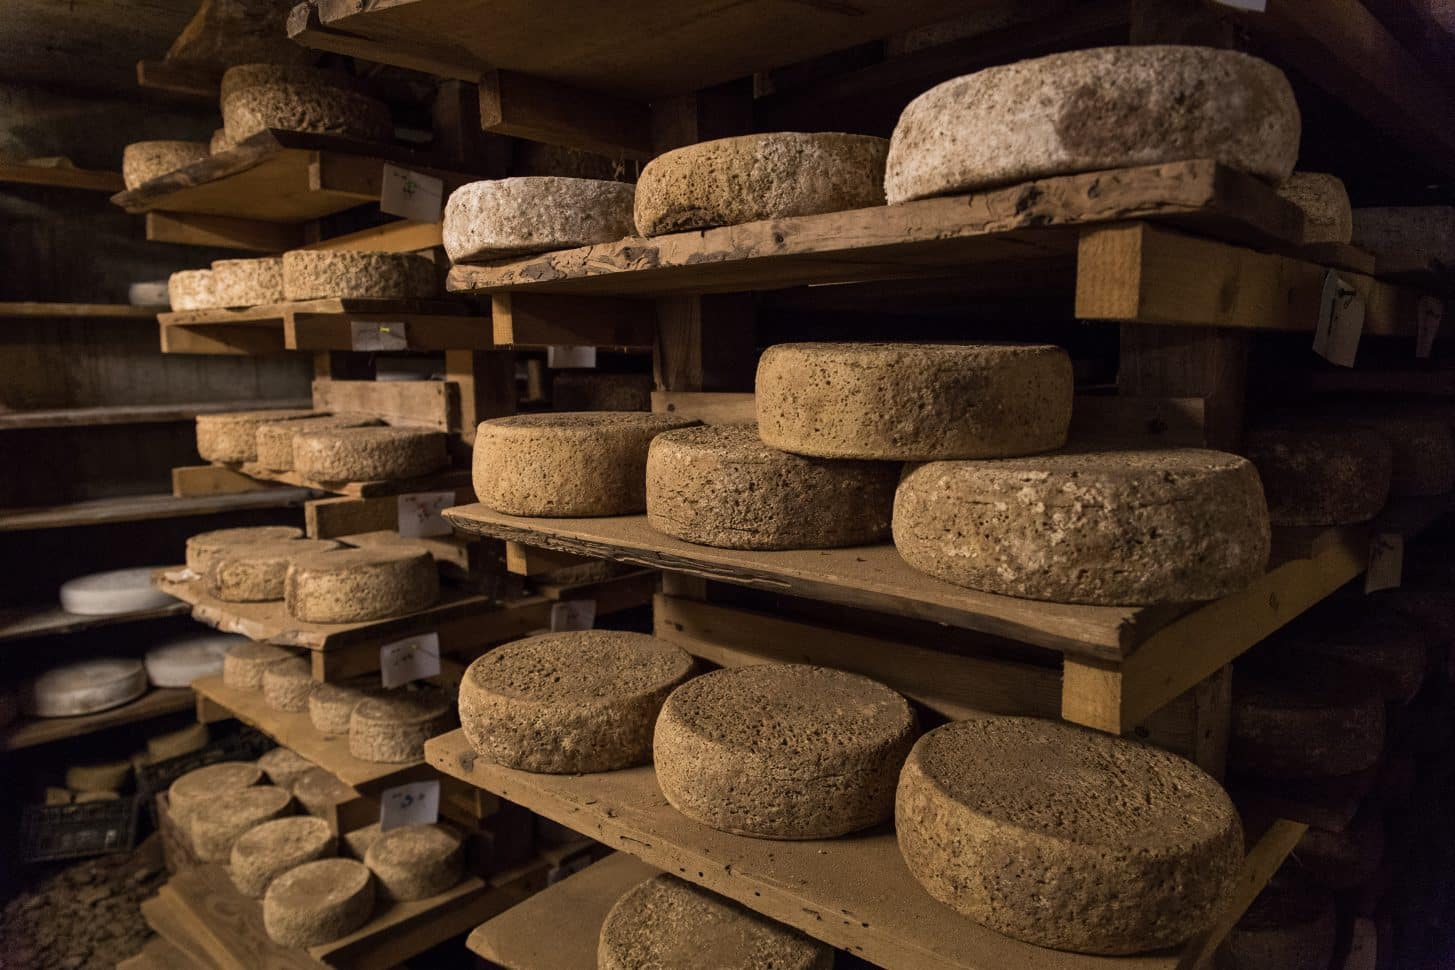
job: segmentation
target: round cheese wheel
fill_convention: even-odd
[[[452,262],[485,261],[505,257],[612,242],[633,234],[632,207],[635,187],[618,181],[544,176],[478,181],[456,188],[446,203],[442,231],[444,247]]]
[[[267,666],[263,671],[261,684],[266,704],[272,709],[293,713],[301,713],[307,711],[307,701],[313,685],[310,660],[301,657],[293,657]]]
[[[198,415],[196,419],[197,449],[200,456],[208,462],[233,464],[252,462],[257,459],[256,444],[257,429],[263,424],[278,421],[286,421],[316,416],[315,412],[309,410],[274,409]]]
[[[168,302],[172,311],[188,311],[210,309],[219,307],[211,270],[186,270],[171,273],[168,280]]]
[[[455,722],[455,706],[449,694],[438,688],[426,687],[398,691],[385,696],[367,698],[355,707],[351,716],[349,735],[349,751],[354,757],[367,761],[383,763],[403,763],[423,759],[425,741],[448,730]]]
[[[229,862],[234,843],[242,834],[264,822],[290,813],[292,800],[289,792],[273,786],[259,785],[219,795],[206,801],[187,815],[187,831],[194,851],[201,861],[223,863]]]
[[[1264,679],[1241,665],[1234,682],[1229,764],[1240,771],[1275,779],[1287,778],[1302,779],[1346,775],[1366,770],[1379,762],[1385,739],[1385,708],[1378,692],[1370,686],[1310,671],[1296,682],[1284,677]]]
[[[1448,266],[1455,265],[1455,206],[1428,206],[1364,207],[1353,211],[1353,244],[1375,255],[1381,271],[1443,273]]]
[[[425,299],[436,296],[439,290],[436,267],[429,259],[419,254],[344,250],[299,250],[286,252],[283,257],[284,295],[289,302],[331,298],[358,299]]]
[[[1332,174],[1297,171],[1278,184],[1278,195],[1300,208],[1304,218],[1303,243],[1350,243],[1352,238],[1353,220],[1351,203],[1343,182]]]
[[[188,818],[212,798],[233,793],[258,784],[264,777],[261,769],[251,762],[221,762],[191,771],[177,778],[168,788],[168,810],[173,820],[185,830]]]
[[[931,896],[996,932],[1043,947],[1101,954],[1124,954],[1176,945],[1210,927],[1230,897],[1243,856],[1243,833],[1238,815],[1223,788],[1194,765],[1161,749],[1052,721],[1017,717],[989,717],[951,723],[927,733],[915,746],[900,776],[895,814],[899,845],[909,870]]]
[[[1242,445],[1244,455],[1254,464],[1263,486],[1271,524],[1278,526],[1327,526],[1352,524],[1367,521],[1379,513],[1387,501],[1392,471],[1392,451],[1388,440],[1371,428],[1306,426],[1253,429],[1245,433]]]
[[[192,536],[186,541],[186,564],[188,569],[200,576],[205,575],[212,557],[230,547],[243,544],[293,539],[300,539],[303,531],[293,526],[257,526],[209,531]]]
[[[333,86],[301,83],[260,83],[233,90],[220,101],[224,129],[229,140],[236,144],[270,129],[334,135],[365,141],[389,142],[393,135],[393,126],[388,107],[384,103],[358,93]]]
[[[238,891],[247,897],[262,898],[273,880],[284,873],[308,862],[332,856],[336,853],[336,839],[328,823],[312,816],[296,816],[275,819],[258,825],[238,837],[233,844],[229,859],[229,874]]]
[[[340,549],[340,543],[331,540],[309,539],[289,539],[275,541],[241,544],[225,548],[212,556],[204,578],[210,593],[218,599],[229,602],[262,602],[284,599],[285,580],[289,564],[300,555]]]
[[[710,827],[740,835],[780,839],[831,838],[875,824],[892,816],[897,773],[917,734],[916,715],[901,695],[868,678],[819,666],[766,664],[714,671],[686,682],[667,698],[655,727],[653,753],[658,783],[668,801],[683,814]]]
[[[249,259],[218,260],[212,263],[214,295],[219,305],[226,307],[250,307],[283,302],[282,273],[282,261],[279,256]]]
[[[1302,121],[1290,85],[1281,71],[1265,61],[1234,51],[1192,46],[1127,46],[1077,50],[996,66],[939,84],[910,102],[894,129],[887,161],[886,190],[890,204],[1059,175],[1208,158],[1274,182],[1291,175],[1298,152]]]
[[[231,647],[249,642],[245,637],[227,634],[205,634],[175,638],[148,650],[144,657],[144,663],[149,680],[155,687],[186,687],[199,677],[214,676],[222,672],[226,653]]]
[[[313,766],[299,776],[293,785],[292,791],[295,799],[304,810],[311,815],[329,819],[333,817],[333,809],[338,805],[358,797],[357,792],[325,769]]]
[[[456,885],[464,876],[464,842],[456,833],[441,825],[426,824],[400,827],[384,832],[367,847],[364,861],[376,878],[380,893],[384,898],[396,901],[420,900],[440,894]]]
[[[1335,665],[1346,672],[1348,678],[1373,686],[1387,701],[1409,703],[1420,690],[1428,671],[1433,636],[1427,628],[1393,610],[1371,609],[1366,601],[1337,606],[1332,604],[1282,630],[1267,646],[1268,652],[1276,652],[1284,669],[1292,673],[1302,667]]]
[[[378,822],[374,822],[367,826],[344,833],[342,837],[343,848],[349,856],[362,862],[366,856],[368,849],[383,833]]]
[[[1301,872],[1318,884],[1332,890],[1350,890],[1371,879],[1384,861],[1385,851],[1384,819],[1377,808],[1369,807],[1362,810],[1354,822],[1341,832],[1311,826],[1300,839],[1292,854],[1292,860]]]
[[[473,459],[473,484],[478,499],[490,508],[513,515],[556,517],[623,515],[645,511],[645,470],[649,444],[657,434],[694,425],[699,422],[660,414],[604,411],[518,415],[486,421],[479,425]]]
[[[207,746],[210,739],[207,724],[197,723],[180,729],[159,735],[153,735],[147,739],[145,757],[146,763],[154,764],[197,751]]]
[[[268,667],[295,658],[295,653],[269,644],[249,642],[238,644],[229,648],[224,658],[223,675],[224,685],[233,689],[257,691],[262,689],[264,673]]]
[[[642,170],[636,186],[634,216],[637,231],[644,236],[883,205],[885,163],[890,144],[885,139],[859,134],[777,132],[730,137],[691,144],[654,157]]]
[[[264,771],[272,785],[291,792],[299,779],[316,766],[310,761],[291,749],[280,745],[271,749],[260,756],[257,761],[258,767]]]
[[[381,422],[377,418],[361,415],[328,415],[318,417],[306,418],[286,423],[265,424],[258,429],[256,437],[257,463],[265,468],[278,471],[294,470],[293,448],[294,437],[299,433],[319,430],[378,426]]]
[[[437,431],[396,427],[357,427],[308,430],[294,436],[292,445],[293,467],[299,474],[318,481],[343,482],[378,481],[417,478],[438,470],[449,463],[444,434]]]
[[[263,917],[265,930],[272,941],[282,946],[307,947],[332,941],[347,935],[365,924],[372,914],[375,900],[375,889],[371,873],[363,863],[346,859],[321,859],[300,865],[274,878],[264,894]]]
[[[123,705],[145,694],[147,689],[146,673],[141,661],[129,658],[96,658],[54,667],[37,676],[30,684],[25,699],[26,712],[36,717],[68,717],[95,713]]]
[[[799,343],[771,346],[760,358],[756,382],[756,406],[759,432],[765,444],[785,451],[817,457],[915,461],[1024,455],[1055,449],[1065,444],[1071,413],[1073,382],[1071,362],[1064,350],[1050,345],[851,343]]]
[[[354,707],[368,697],[376,694],[380,691],[362,682],[349,683],[324,683],[314,684],[308,699],[308,711],[311,722],[315,729],[326,735],[344,735],[348,733],[350,720]]]
[[[459,713],[465,735],[479,755],[513,768],[546,773],[577,773],[609,771],[650,762],[653,728],[665,698],[693,672],[693,658],[676,646],[648,635],[622,631],[589,630],[544,634],[502,645],[476,659],[468,668],[460,684]]]
[[[764,445],[753,425],[720,425],[667,432],[651,441],[646,470],[647,513],[649,525],[659,531],[689,542],[732,549],[798,549],[840,547],[873,543],[887,539],[900,466],[894,463],[816,459],[792,454]]]
[[[1245,589],[1263,575],[1272,543],[1268,515],[1257,473],[1249,461],[1231,454],[1195,449],[1068,452],[1022,459],[928,463],[905,474],[896,495],[892,530],[896,547],[908,565],[944,580],[978,590],[1030,599],[1105,605],[1142,605],[1215,599]]]
[[[1415,497],[1441,495],[1455,488],[1455,437],[1449,424],[1437,419],[1412,416],[1374,415],[1360,417],[1357,421],[1367,425],[1386,437],[1392,447],[1392,476],[1390,494],[1397,497]]]
[[[299,557],[291,563],[286,577],[285,596],[288,612],[295,618],[309,622],[330,623],[350,623],[412,613],[429,607],[439,599],[438,569],[428,552],[386,548],[346,549]]]
[[[159,140],[133,143],[124,147],[122,159],[122,175],[126,190],[132,190],[151,180],[178,170],[208,157],[210,149],[206,143],[180,140]]]
[[[122,761],[75,765],[66,768],[65,779],[66,788],[74,792],[116,792],[125,786],[132,774],[132,763],[128,760]]]
[[[247,88],[279,84],[309,85],[349,90],[353,87],[351,77],[342,71],[318,68],[301,64],[253,63],[233,65],[223,72],[220,83],[219,98],[224,99],[236,92]]]
[[[79,615],[113,615],[157,609],[176,602],[175,598],[157,589],[153,584],[153,576],[162,566],[146,566],[102,572],[75,578],[62,584],[59,591],[60,606],[66,612]]]
[[[1230,970],[1328,970],[1332,962],[1337,939],[1337,922],[1332,898],[1325,893],[1297,888],[1286,889],[1268,888],[1259,895],[1229,935],[1226,944]]]
[[[551,401],[553,410],[564,412],[597,411],[651,411],[652,377],[644,374],[599,373],[592,371],[566,371],[555,372],[551,380]]]
[[[757,914],[739,904],[664,873],[640,883],[617,899],[602,925],[599,940],[597,965],[600,970],[638,970],[647,966],[661,970],[695,970],[710,967],[716,970],[831,970],[834,964],[834,948],[809,938],[795,930]]]

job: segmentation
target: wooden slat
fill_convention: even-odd
[[[485,131],[615,157],[646,159],[653,155],[650,109],[642,102],[596,93],[510,70],[488,70],[479,79],[480,124]]]
[[[145,213],[147,241],[233,249],[277,254],[303,245],[305,235],[301,226],[220,215],[154,211]]]
[[[176,467],[172,469],[172,495],[179,498],[218,495],[230,495],[248,492],[253,492],[279,487],[269,483],[258,481],[230,468],[213,465]]]
[[[528,577],[538,577],[559,570],[583,565],[596,561],[591,559],[514,542],[505,542],[506,569],[513,574]]]
[[[607,298],[591,298],[529,293],[501,293],[493,295],[491,311],[494,339],[496,345],[525,348],[559,345],[577,345],[627,349],[650,349],[654,344],[657,311],[650,301]]]
[[[143,59],[136,63],[137,83],[139,87],[190,100],[216,103],[220,93],[221,70],[213,66],[193,62]]]
[[[0,163],[0,184],[19,184],[115,193],[125,188],[120,172],[97,171],[70,167],[54,167],[11,162]]]
[[[125,705],[94,714],[71,717],[25,719],[0,730],[0,749],[12,751],[61,740],[73,738],[124,725],[133,724],[190,709],[193,704],[193,693],[187,688],[158,688],[151,690],[142,697]]]
[[[140,405],[119,405],[58,409],[19,410],[0,413],[0,430],[108,426],[189,421],[200,415],[252,409],[263,407],[300,408],[309,406],[307,401],[291,400],[256,400]]]
[[[443,246],[441,223],[428,223],[400,220],[305,245],[300,248],[324,250],[355,250],[401,252],[414,252]]]
[[[255,464],[249,463],[237,467],[241,472],[254,478],[341,495],[364,498],[396,495],[424,491],[439,491],[459,488],[470,481],[469,469],[447,469],[415,479],[399,479],[362,482],[321,482],[310,479],[296,472],[267,469]]]
[[[94,304],[31,302],[0,302],[0,319],[52,318],[57,319],[84,319],[149,320],[154,318],[157,312],[156,308],[134,306],[123,304]]]
[[[172,618],[190,613],[190,606],[179,602],[154,609],[126,613],[95,616],[71,614],[50,603],[22,606],[11,606],[0,608],[0,642],[66,634],[113,625]]]
[[[361,349],[355,337],[356,324],[387,328],[402,340],[400,350],[427,352],[460,349],[488,350],[494,346],[488,319],[455,314],[443,315],[350,312],[346,314],[313,313],[292,308],[285,314],[284,343],[287,349],[309,351],[337,350],[344,351]]]
[[[0,509],[0,532],[97,525],[109,523],[143,521],[154,519],[211,515],[250,509],[277,509],[300,505],[313,493],[303,488],[270,488],[246,494],[208,495],[184,498],[154,494],[90,500],[55,506]]]
[[[699,420],[707,424],[742,423],[756,422],[755,394],[748,393],[674,391],[652,391],[652,411]]]
[[[263,356],[283,353],[285,349],[282,320],[270,325],[245,324],[227,325],[160,324],[160,348],[162,353],[249,356]]]
[[[352,381],[317,379],[313,382],[312,407],[324,411],[357,413],[375,416],[391,424],[426,427],[444,431],[458,431],[460,427],[459,388],[455,383],[443,381]]]

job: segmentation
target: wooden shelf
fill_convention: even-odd
[[[392,300],[323,299],[236,309],[177,311],[158,314],[163,353],[263,354],[294,350],[439,351],[457,349],[489,349],[494,347],[489,317],[472,315],[472,308],[462,300]]]
[[[157,313],[157,308],[117,304],[58,303],[46,302],[0,302],[0,319],[104,319],[127,320],[151,320]]]
[[[698,884],[812,936],[892,970],[1122,970],[1187,967],[1191,952],[1209,950],[1222,938],[1199,940],[1184,950],[1117,958],[1098,957],[1048,950],[1003,937],[963,917],[931,898],[908,873],[889,823],[839,839],[796,841],[762,840],[723,833],[691,821],[670,806],[660,792],[651,766],[579,776],[534,774],[507,768],[478,757],[460,730],[426,742],[426,760],[442,772],[475,785],[638,858],[649,865]],[[1305,830],[1300,823],[1278,822],[1260,840],[1248,857],[1237,903],[1245,908]]]
[[[135,723],[191,709],[194,704],[193,692],[187,688],[154,688],[140,698],[125,705],[95,714],[60,718],[37,718],[19,721],[0,732],[0,748],[11,751],[84,735],[123,725]]]
[[[168,494],[153,494],[89,500],[55,506],[0,509],[0,532],[88,526],[168,518],[213,515],[246,510],[287,508],[301,505],[315,494],[310,489],[295,487],[264,488],[245,493],[178,498]]]
[[[252,463],[235,467],[241,473],[261,481],[267,481],[357,498],[366,498],[404,494],[415,492],[452,490],[469,486],[471,473],[468,469],[449,469],[416,479],[410,479],[349,483],[316,481],[293,472],[265,469]]]
[[[10,430],[183,422],[192,420],[199,415],[271,407],[301,409],[311,407],[311,400],[264,400],[251,399],[242,401],[155,404],[151,405],[117,405],[96,407],[0,412],[0,430]]]
[[[0,163],[0,184],[19,184],[115,193],[125,188],[120,172],[90,170],[72,167],[52,167],[14,163]]]
[[[134,612],[99,616],[86,616],[68,613],[53,604],[0,608],[0,642],[5,642],[72,633],[113,625],[188,615],[191,607],[185,603],[177,602],[158,608]]]

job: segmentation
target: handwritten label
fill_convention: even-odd
[[[1417,358],[1427,358],[1431,355],[1434,343],[1442,320],[1444,305],[1442,300],[1428,294],[1421,296],[1417,308],[1417,333],[1416,354]]]
[[[385,789],[381,794],[380,830],[386,832],[395,828],[414,825],[433,824],[439,820],[440,782],[436,778]]]
[[[439,635],[435,632],[430,632],[384,645],[380,649],[380,668],[382,684],[386,688],[393,688],[419,679],[436,676],[441,672]]]
[[[1369,558],[1364,587],[1366,593],[1399,587],[1402,581],[1403,537],[1396,533],[1377,533],[1371,541]]]
[[[407,326],[405,322],[379,322],[351,320],[351,350],[371,352],[390,351],[409,350]]]
[[[397,497],[397,530],[400,537],[417,538],[453,534],[453,528],[442,514],[445,509],[453,507],[456,503],[456,493],[452,491],[440,491],[402,494]]]
[[[1214,0],[1214,2],[1220,5],[1239,10],[1262,13],[1266,12],[1267,0]]]
[[[1348,283],[1330,269],[1325,278],[1312,349],[1322,357],[1339,366],[1350,367],[1354,366],[1365,317],[1365,299]]]
[[[379,210],[411,220],[426,223],[441,222],[444,193],[442,179],[416,172],[391,164],[385,164],[383,168],[383,179]]]
[[[596,611],[596,602],[590,599],[556,602],[551,607],[550,632],[557,632],[589,630],[593,628]]]
[[[595,368],[597,363],[596,347],[592,346],[572,346],[552,345],[547,348],[547,366],[554,369],[571,368]]]

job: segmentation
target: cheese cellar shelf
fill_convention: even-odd
[[[78,168],[68,164],[60,165],[45,165],[5,162],[0,164],[0,184],[13,184],[114,193],[124,188],[121,172],[100,171]]]
[[[155,423],[172,423],[190,421],[200,414],[211,414],[255,408],[306,408],[311,403],[307,400],[289,399],[253,400],[143,405],[118,405],[57,409],[46,409],[0,412],[0,430],[13,430]]]
[[[181,311],[158,314],[163,353],[233,354],[265,354],[286,351],[431,351],[485,349],[493,347],[489,317],[471,316],[471,307],[459,300],[388,300],[326,299],[235,309]]]
[[[155,307],[134,306],[127,304],[110,304],[43,302],[0,302],[0,319],[75,319],[98,320],[149,320],[155,317],[157,311]]]
[[[77,527],[184,517],[199,517],[246,510],[282,509],[300,506],[315,493],[311,489],[295,487],[262,488],[243,493],[178,497],[170,494],[150,494],[86,500],[62,505],[0,509],[0,532]]]
[[[195,702],[192,690],[185,688],[154,688],[137,700],[109,710],[81,716],[24,720],[0,731],[0,748],[11,751],[81,736],[115,727],[144,721],[164,715],[190,710]]]
[[[68,613],[51,603],[0,608],[0,643],[34,638],[73,633],[121,624],[138,623],[189,615],[190,607],[187,603],[177,602],[159,608],[127,613],[89,616]]]

